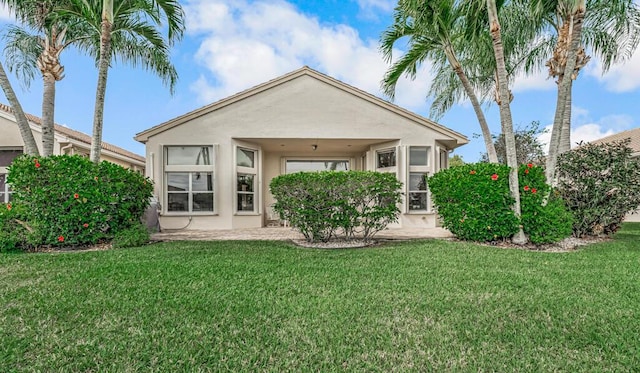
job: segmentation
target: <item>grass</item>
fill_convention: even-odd
[[[47,254],[0,254],[0,371],[412,371],[638,371],[640,361],[640,224],[626,224],[613,241],[595,244],[572,253],[545,253],[504,249],[434,240],[397,243],[369,249],[335,250],[302,249],[280,242],[184,242],[158,244],[141,248],[92,252]]]

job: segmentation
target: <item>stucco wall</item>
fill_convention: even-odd
[[[163,193],[163,147],[169,145],[216,145],[216,190],[217,216],[172,216],[165,212],[161,220],[162,227],[166,229],[182,228],[189,222],[189,229],[226,229],[264,225],[265,216],[238,216],[233,212],[235,167],[233,159],[234,146],[238,144],[252,144],[261,150],[260,214],[274,201],[267,190],[270,180],[281,173],[283,159],[289,157],[324,157],[336,156],[353,158],[357,169],[361,169],[361,157],[366,153],[372,166],[375,149],[385,146],[427,145],[431,147],[429,172],[433,173],[436,169],[438,150],[436,139],[452,140],[443,134],[387,109],[311,77],[304,76],[192,119],[177,126],[151,136],[146,143],[148,176],[152,177],[155,183],[155,193],[165,205]],[[296,139],[324,140],[329,139],[366,139],[371,146],[360,146],[357,151],[324,151],[319,147],[315,152],[310,148],[290,152],[286,150],[291,145],[296,146]],[[435,214],[403,216],[401,224],[416,226],[435,226]],[[273,143],[268,144],[262,139],[283,139],[282,149],[272,149]],[[401,178],[406,176],[401,162],[398,172]]]

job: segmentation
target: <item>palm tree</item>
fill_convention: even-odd
[[[607,71],[612,64],[627,59],[632,55],[640,40],[640,7],[632,0],[611,0],[607,1],[589,0],[544,0],[532,1],[520,0],[524,4],[530,4],[533,23],[533,28],[537,30],[538,35],[546,39],[555,46],[551,53],[533,57],[540,59],[532,65],[539,65],[542,58],[547,59],[545,65],[549,70],[549,76],[555,78],[558,85],[558,94],[550,147],[547,159],[546,172],[547,179],[550,183],[554,182],[555,167],[558,155],[570,149],[571,108],[572,100],[572,86],[580,71],[591,59],[585,52],[586,47],[602,61],[603,71]]]
[[[28,85],[33,78],[36,68],[40,71],[43,81],[42,122],[42,134],[43,156],[53,155],[54,136],[55,84],[64,77],[64,71],[59,58],[60,54],[72,41],[66,41],[67,26],[57,21],[54,16],[56,8],[63,5],[64,1],[39,1],[27,0],[20,4],[33,10],[24,15],[21,20],[26,27],[10,26],[5,36],[6,43],[5,54],[10,72],[16,70],[18,76]],[[27,28],[35,30],[36,34],[31,34]]]
[[[454,73],[462,87],[464,94],[469,98],[480,125],[490,162],[497,163],[498,160],[490,131],[474,86],[468,77],[461,62],[458,47],[464,35],[464,16],[456,0],[441,0],[428,2],[415,0],[400,0],[395,10],[394,22],[382,35],[380,48],[387,62],[392,60],[393,47],[399,40],[408,37],[408,51],[389,68],[382,81],[382,88],[389,97],[394,97],[398,79],[404,74],[415,80],[418,66],[426,60],[431,60],[438,68],[436,70],[441,73],[448,65]],[[442,115],[443,111],[436,106],[441,101],[435,100],[432,109],[432,115]],[[444,105],[450,105],[453,100],[463,98],[461,93]],[[432,89],[428,94],[438,96]]]
[[[515,201],[513,207],[515,215],[519,218],[521,214],[517,159],[512,117],[510,107],[511,95],[508,83],[508,77],[501,37],[501,28],[498,16],[498,12],[496,0],[486,0],[486,5],[489,22],[489,31],[492,38],[497,70],[496,71],[500,101],[499,101],[502,135],[504,135],[507,164],[510,168],[509,178],[509,182],[511,194]],[[527,240],[521,226],[519,232],[512,238],[515,244],[525,244]]]
[[[14,115],[22,138],[24,143],[24,150],[26,154],[37,156],[39,155],[38,147],[25,114],[1,63],[0,66],[0,85],[12,109]]]
[[[170,46],[182,38],[184,31],[184,14],[178,0],[68,0],[74,5],[66,15],[85,22],[88,29],[92,30],[92,36],[76,43],[79,48],[96,58],[98,71],[91,152],[90,158],[94,162],[99,162],[101,150],[105,97],[109,67],[112,62],[118,60],[153,71],[170,87],[172,94],[177,78],[177,73],[170,61]],[[166,40],[158,29],[166,28],[167,32]]]
[[[39,155],[38,147],[23,109],[7,76],[4,67],[0,63],[0,85],[11,107],[22,138],[24,143],[24,150],[26,154],[37,156]],[[0,1],[0,5],[5,5],[20,19],[31,12],[31,9],[25,6],[25,2],[10,0],[8,1]]]

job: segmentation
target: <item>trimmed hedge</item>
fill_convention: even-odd
[[[519,177],[521,192],[521,221],[516,217],[512,210],[514,201],[510,193],[508,179],[510,167],[500,164],[476,163],[442,170],[427,180],[433,201],[445,227],[460,239],[481,242],[487,242],[510,239],[518,230],[519,224],[523,224],[523,229],[533,243],[540,244],[560,241],[571,234],[571,216],[566,210],[560,200],[553,198],[546,206],[542,203],[550,188],[545,182],[543,169],[532,164],[523,165],[519,169]]]
[[[305,236],[308,241],[327,241],[333,237],[342,236],[347,239],[360,238],[368,240],[391,223],[397,221],[400,211],[398,207],[402,195],[400,189],[402,185],[393,174],[368,171],[353,171],[347,172],[324,171],[320,172],[302,172],[278,176],[271,181],[270,189],[277,202],[273,206],[282,219],[286,219]]]
[[[65,246],[86,245],[110,241],[119,233],[141,224],[141,219],[148,204],[153,190],[152,182],[135,172],[112,163],[102,162],[97,165],[80,156],[54,156],[43,158],[36,158],[25,155],[14,160],[9,170],[8,180],[14,192],[11,206],[19,211],[19,216],[5,218],[2,224],[12,226],[12,236],[19,242],[18,246],[24,248],[43,246]],[[20,218],[21,224],[15,225],[16,217]],[[26,238],[23,232],[20,226],[27,230]]]

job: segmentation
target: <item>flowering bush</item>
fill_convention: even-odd
[[[443,170],[428,179],[429,187],[435,205],[445,227],[460,239],[483,242],[509,239],[518,231],[520,223],[532,242],[538,244],[558,241],[570,235],[571,218],[560,201],[553,199],[547,206],[543,206],[543,201],[550,188],[545,182],[543,169],[532,164],[523,165],[519,169],[519,179],[521,191],[521,218],[519,222],[512,209],[514,201],[511,196],[508,182],[509,168],[504,165],[485,163],[476,163]]]
[[[443,170],[428,179],[428,183],[433,202],[436,207],[445,227],[460,239],[484,242],[508,239],[518,231],[518,220],[511,209],[514,200],[510,195],[508,181],[509,168],[503,165],[484,163],[474,163]]]
[[[77,156],[55,156],[44,158],[35,158],[25,155],[14,160],[9,170],[8,180],[14,190],[12,205],[21,207],[25,225],[29,231],[28,243],[35,246],[45,245],[60,246],[87,245],[110,240],[119,232],[139,224],[152,192],[152,182],[135,172],[109,162],[102,162],[96,165],[85,158]]]
[[[571,213],[566,210],[563,200],[559,198],[556,192],[551,192],[551,188],[546,182],[544,169],[530,164],[519,166],[519,179],[521,203],[521,222],[524,231],[528,236],[531,242],[537,244],[541,244],[557,242],[571,235],[572,231],[571,228],[573,220]],[[543,203],[547,197],[547,204]]]
[[[0,252],[5,252],[14,250],[23,247],[23,243],[26,243],[29,232],[23,224],[22,210],[19,205],[15,205],[15,203],[10,203],[6,204],[0,204]]]
[[[557,190],[574,216],[573,234],[579,237],[591,235],[595,236],[612,234],[618,230],[626,213],[636,210],[640,204],[640,159],[632,157],[633,150],[629,146],[629,140],[612,143],[596,145],[585,144],[569,152],[563,154],[559,157],[557,167],[558,185]]]

